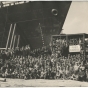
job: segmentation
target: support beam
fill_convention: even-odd
[[[14,24],[14,27],[11,40],[10,47],[11,50],[12,44],[13,39],[16,26],[16,24]]]
[[[19,45],[20,35],[18,35],[17,47],[19,47]]]
[[[11,23],[10,28],[7,41],[6,45],[6,49],[8,49],[8,45],[11,33],[12,28],[12,24]]]
[[[14,35],[14,38],[13,45],[12,49],[14,49],[16,37],[16,35]]]

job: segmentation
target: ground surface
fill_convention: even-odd
[[[86,86],[87,87],[88,86],[88,82],[82,82],[71,80],[50,80],[38,79],[32,80],[31,78],[31,80],[17,79],[7,79],[6,82],[2,82],[0,79],[0,87],[85,87]]]

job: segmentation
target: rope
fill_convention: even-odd
[[[42,43],[44,47],[44,39],[41,26],[40,27],[40,22],[39,24],[41,32],[42,42]]]

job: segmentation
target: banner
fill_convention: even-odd
[[[80,52],[81,48],[80,49],[80,45],[70,45],[69,48],[69,52]]]

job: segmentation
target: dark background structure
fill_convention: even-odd
[[[44,38],[44,41],[45,45],[48,45],[51,39],[51,35],[59,34],[61,32],[62,28],[63,25],[69,9],[70,8],[71,2],[69,1],[30,1],[30,2],[22,4],[10,6],[0,8],[0,48],[4,48],[6,45],[8,35],[10,27],[10,24],[12,24],[16,23],[16,29],[15,33],[20,35],[20,46],[23,46],[27,44],[31,44],[30,45],[32,48],[33,49],[42,47],[42,40],[40,27],[41,27]],[[52,9],[56,9],[58,12],[58,14],[56,16],[52,14]],[[40,26],[39,24],[40,22]]]

